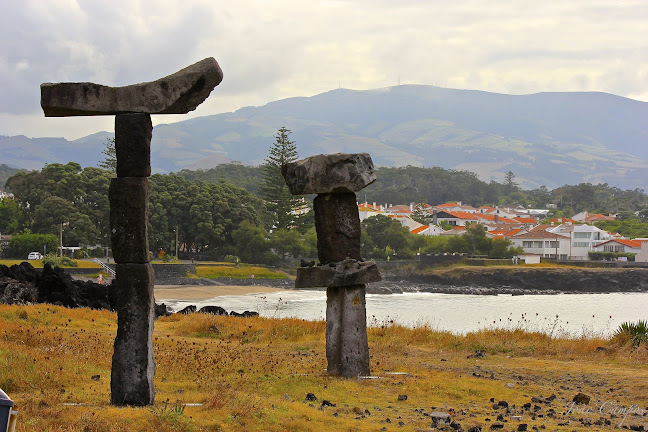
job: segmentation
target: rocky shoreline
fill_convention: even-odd
[[[484,295],[511,294],[511,295],[588,293],[637,292],[648,292],[648,269],[603,269],[565,268],[483,267],[456,267],[458,268],[431,270],[411,269],[397,269],[381,270],[384,281],[370,285],[367,293],[378,293],[383,294],[409,292],[421,292]]]

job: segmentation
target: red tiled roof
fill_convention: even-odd
[[[412,213],[409,206],[407,205],[397,205],[385,209],[386,212],[397,213]]]
[[[546,231],[547,229],[552,227],[556,225],[544,224],[540,224],[536,226],[530,229],[532,230],[529,231],[533,232],[542,231]]]
[[[496,222],[505,224],[518,223],[517,221],[512,219],[499,216],[495,220],[496,216],[494,215],[493,215],[477,213],[475,214],[478,218],[493,222]]]
[[[549,221],[551,223],[557,224],[566,223],[581,223],[570,218],[562,217],[559,218],[554,218]]]
[[[380,208],[379,206],[375,206],[367,203],[360,203],[362,204],[358,204],[359,211],[364,209],[377,211],[381,209]]]
[[[529,217],[515,217],[514,220],[521,223],[530,223],[534,224],[537,223],[536,219]]]
[[[459,211],[452,211],[444,210],[444,212],[456,218],[461,219],[478,220],[478,214]]]
[[[641,241],[624,239],[613,239],[600,243],[594,247],[598,247],[604,245],[608,243],[613,242],[619,243],[633,248],[637,248],[637,249],[641,248]]]
[[[422,226],[414,229],[410,233],[417,234],[429,228],[429,226],[425,225]]]

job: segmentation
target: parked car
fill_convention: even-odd
[[[41,253],[37,252],[30,252],[27,259],[30,260],[41,260],[43,259],[43,255]]]

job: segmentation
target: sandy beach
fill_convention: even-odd
[[[226,285],[202,286],[180,285],[155,285],[154,295],[156,300],[198,301],[202,301],[225,295],[241,295],[267,293],[281,291],[285,289],[276,288],[265,286],[232,286]]]

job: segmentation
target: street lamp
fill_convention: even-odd
[[[179,228],[177,224],[175,231],[176,236],[175,241],[175,256],[177,260],[178,258],[178,234]]]

